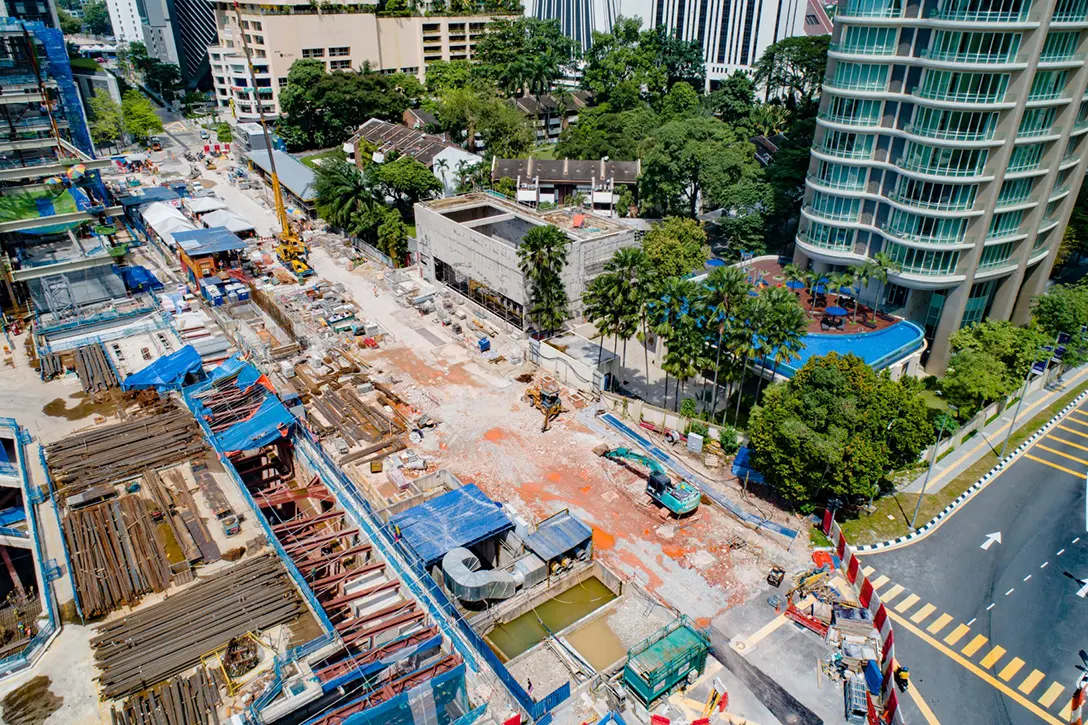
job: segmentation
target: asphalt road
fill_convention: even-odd
[[[1088,573],[1088,502],[1085,495],[1088,470],[1088,403],[1070,415],[929,536],[900,549],[864,556],[862,562],[891,612],[895,629],[897,661],[910,668],[913,683],[940,723],[969,725],[1036,725],[1040,722],[1063,725],[1084,649],[1088,649]],[[921,722],[920,712],[911,721]]]

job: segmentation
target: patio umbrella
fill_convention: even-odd
[[[845,316],[849,314],[848,310],[843,307],[835,305],[825,308],[825,314],[832,316]]]
[[[813,289],[814,294],[826,294],[827,288],[822,284],[817,284]]]
[[[792,290],[804,289],[805,285],[803,281],[797,280],[793,280],[786,282],[786,287]]]

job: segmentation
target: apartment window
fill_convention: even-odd
[[[840,51],[870,55],[894,55],[896,51],[898,28],[880,28],[867,26],[849,25],[844,28],[843,37],[839,47]]]
[[[837,65],[834,77],[830,85],[839,89],[880,91],[886,89],[890,67],[886,65],[842,62]]]
[[[1015,211],[1003,212],[995,213],[992,218],[990,226],[986,236],[986,240],[997,239],[1015,235],[1019,233],[1019,229],[1024,217],[1024,210],[1017,210]]]
[[[329,66],[330,70],[345,70],[350,69],[351,65],[351,60],[329,60]]]
[[[253,39],[254,44],[258,45],[262,45],[264,44],[264,40],[263,36],[257,35],[258,36],[254,36],[254,41]]]
[[[419,67],[407,67],[399,69],[401,73],[409,75],[417,75],[419,71]]]
[[[927,70],[918,94],[922,97],[943,101],[966,102],[996,102],[1003,99],[1009,80],[1009,74],[969,73]]]
[[[900,239],[922,243],[957,244],[963,241],[968,220],[960,218],[944,218],[932,217],[900,209],[894,209],[887,226],[887,232]]]
[[[1015,172],[1031,170],[1037,168],[1045,150],[1046,143],[1038,143],[1016,146],[1013,152],[1008,166],[1006,172]]]
[[[1018,137],[1028,137],[1045,135],[1050,132],[1056,116],[1056,109],[1052,108],[1034,108],[1025,110],[1022,120],[1017,132]]]
[[[262,23],[257,21],[253,21],[252,24],[252,29],[256,31],[261,31],[263,30],[262,25]]]
[[[244,37],[245,41],[249,43],[253,43],[253,39],[250,34],[245,34]]]
[[[820,160],[814,177],[821,185],[837,189],[852,191],[859,191],[864,189],[868,171],[867,167],[849,166]]]
[[[848,159],[871,158],[876,136],[869,134],[859,134],[841,131],[828,130],[823,137],[819,150],[826,154]]]
[[[324,58],[325,54],[325,48],[302,48],[302,58]]]
[[[824,218],[836,221],[856,222],[859,215],[861,200],[856,198],[848,198],[836,196],[819,191],[814,191],[810,206],[810,211]]]
[[[967,184],[947,184],[924,181],[900,176],[892,198],[906,204],[924,209],[945,210],[968,210],[973,205],[977,189],[977,185]]]
[[[1059,171],[1054,182],[1052,194],[1056,194],[1064,190],[1065,187],[1068,180],[1076,168],[1072,167]]]
[[[907,128],[908,132],[937,139],[950,140],[989,140],[992,136],[999,115],[995,112],[976,112],[956,111],[919,106],[916,109],[913,121]]]
[[[242,21],[242,25],[243,29],[250,29],[250,22],[248,21]]]
[[[814,26],[820,24],[818,17],[814,14],[806,14],[805,19],[806,25]]]
[[[1058,99],[1063,95],[1069,71],[1037,71],[1034,77],[1028,99],[1029,101]]]
[[[849,0],[846,5],[846,9],[842,11],[842,15],[853,17],[901,17],[904,4],[902,0]]]
[[[1050,22],[1078,22],[1083,21],[1088,14],[1088,5],[1082,0],[1059,0],[1056,5]]]
[[[350,47],[330,47],[328,50],[329,57],[344,57],[350,55]]]
[[[855,230],[840,228],[813,222],[809,226],[805,233],[804,238],[808,243],[821,248],[847,251],[853,248]]]
[[[1053,216],[1057,211],[1063,200],[1053,200],[1048,203],[1043,216],[1043,221],[1051,221]]]
[[[1021,38],[1021,33],[972,32],[939,30],[935,33],[926,54],[931,59],[958,62],[986,63],[1009,62],[1014,58],[1018,50]]]
[[[986,269],[999,266],[1007,262],[1012,254],[1014,242],[1006,242],[1004,243],[985,247],[980,258],[978,266],[979,269]]]
[[[907,145],[899,164],[901,168],[931,175],[958,176],[976,175],[982,171],[988,154],[986,149],[965,149],[930,146],[911,141]]]
[[[1054,230],[1050,229],[1037,235],[1033,245],[1033,251],[1039,250],[1047,245]]]
[[[1073,31],[1069,32],[1048,32],[1040,57],[1040,62],[1051,62],[1064,60],[1070,58],[1076,53],[1079,42],[1079,32]]]
[[[288,83],[288,78],[286,77],[279,77],[277,80],[279,87],[282,88],[286,87]]]
[[[1069,137],[1064,155],[1062,160],[1063,162],[1074,158],[1084,138],[1084,135]]]
[[[896,261],[903,272],[924,275],[934,275],[949,274],[955,271],[958,264],[959,250],[927,250],[917,249],[894,243],[889,243],[887,252],[892,259]]]
[[[874,126],[879,124],[882,107],[882,102],[878,100],[857,99],[839,96],[834,97],[825,114],[826,119],[835,122],[864,126]]]
[[[1003,182],[996,203],[999,206],[1007,206],[1022,203],[1028,200],[1034,187],[1035,179],[1032,178],[1017,179],[1007,180]]]
[[[989,280],[973,284],[965,308],[960,327],[962,328],[980,322],[986,315],[993,293],[996,288],[996,280]]]

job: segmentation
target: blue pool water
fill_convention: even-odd
[[[800,354],[800,358],[787,365],[779,365],[778,372],[789,379],[812,357],[824,355],[834,352],[844,355],[849,353],[861,358],[877,371],[885,368],[920,348],[923,344],[924,334],[922,329],[909,321],[900,321],[883,330],[856,334],[810,334],[804,337],[805,348]]]

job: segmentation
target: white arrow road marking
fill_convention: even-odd
[[[1077,597],[1085,598],[1088,594],[1088,580],[1077,580],[1082,586],[1077,592]]]
[[[993,532],[995,533],[988,534],[985,541],[980,545],[980,549],[987,550],[995,543],[1002,543],[1002,537],[1001,532]]]

